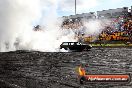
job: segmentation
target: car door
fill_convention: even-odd
[[[75,50],[76,46],[75,47],[74,42],[71,42],[69,46],[70,46],[69,49],[71,50]]]
[[[78,42],[76,47],[78,50],[82,50],[82,45]]]

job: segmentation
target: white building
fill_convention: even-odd
[[[119,16],[127,16],[129,14],[128,9],[128,7],[124,7],[122,8],[112,9],[100,11],[97,11],[97,14],[98,18],[113,18]]]
[[[67,16],[63,16],[64,19],[88,19],[86,20],[91,19],[95,19],[96,17],[94,12],[89,12],[91,13],[85,13],[73,15]]]
[[[96,12],[85,13],[73,15],[68,16],[64,16],[61,18],[66,19],[79,19],[83,20],[81,19],[86,20],[93,19],[97,18],[98,17],[99,19],[106,18],[115,18],[120,16],[124,16],[127,17],[131,15],[132,15],[132,5],[131,7],[131,12],[128,12],[128,7],[119,8],[106,10],[101,11],[97,11],[97,17],[96,16],[95,13]]]

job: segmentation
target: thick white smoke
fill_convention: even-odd
[[[57,14],[58,5],[60,5],[59,0],[25,0],[27,1],[21,0],[1,0],[0,3],[1,8],[0,9],[0,51],[2,52],[13,51],[18,49],[31,50],[35,50],[47,52],[54,52],[59,51],[59,46],[62,42],[71,41],[76,41],[74,32],[71,30],[61,30],[60,28],[62,21],[61,19],[59,20],[58,21]],[[95,34],[97,35],[102,32],[103,26],[101,25],[102,21],[96,20],[93,21],[90,21],[83,24],[87,27],[86,33],[87,35],[91,35]],[[34,24],[38,24],[37,23],[43,26],[41,28],[42,30],[40,31],[33,31],[33,28]]]
[[[17,38],[21,36],[21,37],[26,36],[27,38],[25,39],[28,39],[30,34],[24,34],[27,32],[31,33],[29,32],[32,30],[32,26],[31,25],[33,21],[40,17],[40,10],[37,9],[40,9],[39,5],[39,1],[37,0],[31,1],[33,0],[22,1],[24,0],[1,0],[0,3],[1,8],[0,9],[0,20],[1,18],[0,23],[0,50],[3,51],[14,50],[16,49],[14,45],[14,42],[15,44]]]
[[[1,8],[0,9],[0,50],[2,52],[8,51],[12,51],[18,49],[35,50],[46,51],[48,52],[53,51],[57,51],[58,48],[62,41],[71,41],[75,40],[71,38],[72,36],[73,38],[73,34],[71,33],[67,35],[63,35],[63,31],[60,31],[59,26],[60,26],[60,22],[57,22],[56,10],[57,8],[57,1],[55,0],[43,0],[45,1],[39,0],[25,0],[27,1],[21,0],[1,0],[0,3]],[[34,23],[38,21],[39,18],[40,22],[39,23],[44,25],[44,29],[41,30],[43,31],[34,32],[33,29]],[[47,9],[48,6],[48,11]],[[70,35],[70,38],[69,37]]]
[[[111,21],[112,20],[106,19],[93,19],[95,20],[91,20],[84,22],[84,26],[86,27],[86,31],[85,32],[87,36],[99,36],[97,35],[101,34],[102,31],[104,31],[106,26],[110,25]]]

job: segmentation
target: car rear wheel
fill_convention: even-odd
[[[69,50],[68,46],[67,48],[63,48],[66,50]]]
[[[87,46],[84,50],[84,51],[88,51],[88,50]]]
[[[86,51],[89,51],[91,48],[92,47],[86,47]]]

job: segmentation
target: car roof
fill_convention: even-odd
[[[62,42],[65,43],[80,43],[78,42]]]

